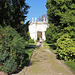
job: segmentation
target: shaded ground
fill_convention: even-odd
[[[17,74],[12,74],[15,75],[75,75],[75,74],[72,73],[69,68],[62,63],[62,62],[57,59],[56,58],[55,56],[50,50],[43,47],[39,48],[41,49],[34,50],[34,52],[31,59],[31,63],[30,66],[24,68],[21,72]]]

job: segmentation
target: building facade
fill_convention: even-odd
[[[34,21],[34,18],[32,18],[32,21],[29,26],[29,31],[31,39],[35,39],[33,40],[35,41],[39,39],[42,40],[46,40],[45,33],[46,29],[49,27],[47,19],[45,19],[45,17],[43,21],[39,21],[37,22],[36,17]]]

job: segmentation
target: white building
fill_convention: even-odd
[[[46,29],[49,27],[47,19],[44,18],[44,21],[41,21],[37,22],[36,17],[34,21],[34,18],[32,18],[32,21],[29,26],[29,31],[31,39],[34,39],[36,41],[39,37],[39,39],[46,40],[45,33]]]

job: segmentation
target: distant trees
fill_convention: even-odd
[[[50,25],[46,32],[46,38],[47,40],[46,41],[50,44],[51,44],[55,45],[57,49],[57,53],[60,58],[63,59],[64,58],[65,60],[74,60],[75,59],[75,55],[72,55],[74,54],[69,55],[68,56],[67,58],[67,56],[68,52],[64,51],[65,50],[69,50],[64,47],[63,48],[65,49],[60,48],[63,46],[65,46],[65,43],[67,48],[68,48],[69,44],[70,43],[71,44],[72,41],[74,42],[75,41],[74,37],[75,39],[75,1],[73,0],[64,0],[66,1],[62,0],[47,0],[46,7],[48,10],[47,9],[48,20]],[[73,45],[69,45],[71,46],[72,47],[68,49],[72,50],[73,50],[73,53],[75,54],[75,50],[74,52],[75,48],[74,51],[72,46]],[[69,39],[70,41],[69,42],[65,42]],[[60,43],[61,41],[61,46],[60,44],[59,46]],[[62,51],[60,54],[61,49]],[[64,43],[62,43],[63,42],[64,40]],[[64,57],[62,56],[64,55]],[[64,53],[65,52],[67,53]],[[72,59],[71,58],[72,56]]]

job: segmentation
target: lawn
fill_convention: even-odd
[[[70,61],[66,61],[65,63],[71,70],[72,68],[72,70],[75,74],[75,62]]]
[[[55,50],[53,45],[51,44],[49,44],[45,42],[43,42],[43,43],[46,49],[47,48],[51,50],[49,51],[52,51],[55,55],[56,51],[57,50]]]
[[[27,49],[26,52],[29,56],[29,60],[30,59],[34,50],[34,48],[29,48],[31,49]]]

